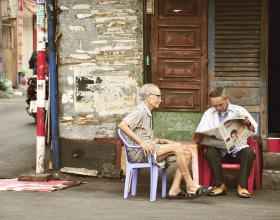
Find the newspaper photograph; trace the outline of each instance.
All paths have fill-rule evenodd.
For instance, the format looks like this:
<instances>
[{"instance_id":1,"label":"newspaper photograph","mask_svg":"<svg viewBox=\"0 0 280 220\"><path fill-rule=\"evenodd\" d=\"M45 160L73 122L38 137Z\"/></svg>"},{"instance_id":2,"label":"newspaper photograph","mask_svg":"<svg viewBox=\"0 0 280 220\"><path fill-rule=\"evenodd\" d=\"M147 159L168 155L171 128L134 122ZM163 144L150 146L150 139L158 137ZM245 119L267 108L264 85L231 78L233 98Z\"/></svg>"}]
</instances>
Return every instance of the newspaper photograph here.
<instances>
[{"instance_id":1,"label":"newspaper photograph","mask_svg":"<svg viewBox=\"0 0 280 220\"><path fill-rule=\"evenodd\" d=\"M244 119L244 116L238 111L236 111L229 117L225 120L219 123L218 127L213 129L201 132L196 132L193 134L197 134L202 135L202 138L200 144L205 145L211 147L221 148L222 149L228 153L230 153L237 147L241 146L250 135L249 131L248 131L246 126L243 124L239 123L238 119Z\"/></svg>"}]
</instances>

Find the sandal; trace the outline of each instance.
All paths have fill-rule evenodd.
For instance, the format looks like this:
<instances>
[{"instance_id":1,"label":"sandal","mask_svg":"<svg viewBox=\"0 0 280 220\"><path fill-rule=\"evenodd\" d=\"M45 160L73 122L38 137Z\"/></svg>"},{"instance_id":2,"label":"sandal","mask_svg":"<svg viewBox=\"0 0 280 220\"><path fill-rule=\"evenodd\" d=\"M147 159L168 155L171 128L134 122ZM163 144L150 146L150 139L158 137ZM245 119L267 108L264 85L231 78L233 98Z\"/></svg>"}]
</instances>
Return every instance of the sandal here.
<instances>
[{"instance_id":1,"label":"sandal","mask_svg":"<svg viewBox=\"0 0 280 220\"><path fill-rule=\"evenodd\" d=\"M168 195L167 194L166 199L192 199L195 197L192 197L192 195L183 191L181 191L176 195L172 196Z\"/></svg>"},{"instance_id":2,"label":"sandal","mask_svg":"<svg viewBox=\"0 0 280 220\"><path fill-rule=\"evenodd\" d=\"M206 195L216 189L216 187L206 186L201 185L196 191L195 194L191 194L192 196L197 198L201 196Z\"/></svg>"},{"instance_id":3,"label":"sandal","mask_svg":"<svg viewBox=\"0 0 280 220\"><path fill-rule=\"evenodd\" d=\"M226 191L219 187L218 187L211 192L206 195L210 196L219 196L226 195Z\"/></svg>"},{"instance_id":4,"label":"sandal","mask_svg":"<svg viewBox=\"0 0 280 220\"><path fill-rule=\"evenodd\" d=\"M248 191L247 189L243 188L244 189L240 189L238 190L238 194L237 195L241 198L251 198L251 196Z\"/></svg>"}]
</instances>

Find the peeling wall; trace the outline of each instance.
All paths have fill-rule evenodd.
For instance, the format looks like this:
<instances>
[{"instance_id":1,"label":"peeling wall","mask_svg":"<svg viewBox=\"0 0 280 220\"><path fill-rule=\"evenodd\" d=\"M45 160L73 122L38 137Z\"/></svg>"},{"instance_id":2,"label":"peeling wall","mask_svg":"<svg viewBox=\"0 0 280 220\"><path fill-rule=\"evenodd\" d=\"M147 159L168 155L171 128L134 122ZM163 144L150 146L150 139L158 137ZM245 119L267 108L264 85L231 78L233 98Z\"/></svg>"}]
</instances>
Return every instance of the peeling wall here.
<instances>
[{"instance_id":1,"label":"peeling wall","mask_svg":"<svg viewBox=\"0 0 280 220\"><path fill-rule=\"evenodd\" d=\"M59 104L59 127L60 137L89 139L98 138L106 138L117 137L117 126L121 119L135 107L139 102L138 95L141 77L143 72L143 0L105 0L101 1L97 0L90 1L74 0L57 0L57 5L59 13L57 16L57 35L61 36L58 42L58 70Z\"/></svg>"}]
</instances>

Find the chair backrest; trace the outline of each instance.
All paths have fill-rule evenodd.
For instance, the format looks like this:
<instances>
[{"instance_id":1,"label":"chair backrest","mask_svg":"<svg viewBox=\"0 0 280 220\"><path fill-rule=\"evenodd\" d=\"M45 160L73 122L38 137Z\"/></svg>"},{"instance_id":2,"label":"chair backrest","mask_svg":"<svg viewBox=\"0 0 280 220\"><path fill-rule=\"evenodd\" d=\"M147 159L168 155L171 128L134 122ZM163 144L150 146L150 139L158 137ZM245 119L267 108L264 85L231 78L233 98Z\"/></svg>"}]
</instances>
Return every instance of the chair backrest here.
<instances>
[{"instance_id":1,"label":"chair backrest","mask_svg":"<svg viewBox=\"0 0 280 220\"><path fill-rule=\"evenodd\" d=\"M124 132L120 129L118 129L118 133L123 142L124 147L126 156L126 160L127 162L132 163L129 157L128 152L128 148L139 149L141 149L141 147L137 146L129 145L126 140L126 136Z\"/></svg>"},{"instance_id":2,"label":"chair backrest","mask_svg":"<svg viewBox=\"0 0 280 220\"><path fill-rule=\"evenodd\" d=\"M249 136L247 139L247 143L254 151L255 153L255 149L253 136Z\"/></svg>"}]
</instances>

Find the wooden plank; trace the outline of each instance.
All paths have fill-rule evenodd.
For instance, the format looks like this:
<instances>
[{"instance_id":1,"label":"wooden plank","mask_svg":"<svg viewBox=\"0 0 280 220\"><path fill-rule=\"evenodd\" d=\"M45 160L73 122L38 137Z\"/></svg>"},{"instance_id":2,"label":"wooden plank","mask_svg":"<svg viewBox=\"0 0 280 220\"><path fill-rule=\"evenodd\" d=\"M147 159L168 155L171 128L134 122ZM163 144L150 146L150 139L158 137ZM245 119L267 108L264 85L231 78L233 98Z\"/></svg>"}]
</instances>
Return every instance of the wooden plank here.
<instances>
[{"instance_id":1,"label":"wooden plank","mask_svg":"<svg viewBox=\"0 0 280 220\"><path fill-rule=\"evenodd\" d=\"M223 1L215 0L216 7L229 6L234 6L239 5L240 7L247 6L259 6L261 5L261 1L253 0L252 1L246 0L247 1L241 0L227 1Z\"/></svg>"},{"instance_id":2,"label":"wooden plank","mask_svg":"<svg viewBox=\"0 0 280 220\"><path fill-rule=\"evenodd\" d=\"M255 44L253 43L257 44L256 43L260 44L261 40L260 42L260 38L256 39L233 39L235 40L231 39L227 39L215 40L215 44Z\"/></svg>"},{"instance_id":3,"label":"wooden plank","mask_svg":"<svg viewBox=\"0 0 280 220\"><path fill-rule=\"evenodd\" d=\"M223 53L221 54L217 53L215 54L215 58L221 58L219 57L226 58L233 58L231 57L238 58L243 58L254 57L258 58L260 57L260 53L251 53L245 52L247 53Z\"/></svg>"},{"instance_id":4,"label":"wooden plank","mask_svg":"<svg viewBox=\"0 0 280 220\"><path fill-rule=\"evenodd\" d=\"M216 48L215 51L217 53L245 53L243 54L248 53L258 53L258 54L260 53L260 49L252 48L254 49L245 48L247 49L241 49L237 48L239 49L232 48L226 49L222 49Z\"/></svg>"},{"instance_id":5,"label":"wooden plank","mask_svg":"<svg viewBox=\"0 0 280 220\"><path fill-rule=\"evenodd\" d=\"M248 72L252 71L257 72L255 71L260 71L260 68L255 68L247 67L249 68L245 67L227 67L229 68L223 67L218 67L220 68L216 67L218 68L215 67L215 71L220 71L218 72L222 71L226 72L227 71L233 71L237 72L242 71L250 71Z\"/></svg>"},{"instance_id":6,"label":"wooden plank","mask_svg":"<svg viewBox=\"0 0 280 220\"><path fill-rule=\"evenodd\" d=\"M261 11L235 11L231 12L225 11L227 12L223 11L225 12L216 12L215 17L218 16L216 17L226 16L224 17L233 16L252 16L261 15Z\"/></svg>"},{"instance_id":7,"label":"wooden plank","mask_svg":"<svg viewBox=\"0 0 280 220\"><path fill-rule=\"evenodd\" d=\"M227 11L225 12L236 11L261 11L261 5L254 6L250 5L249 6L247 5L243 5L242 7L235 5L231 5L227 7L223 6L217 6L216 8L216 12L223 12Z\"/></svg>"},{"instance_id":8,"label":"wooden plank","mask_svg":"<svg viewBox=\"0 0 280 220\"><path fill-rule=\"evenodd\" d=\"M259 57L253 58L243 58L245 57L239 58L218 58L218 56L215 60L216 63L224 63L222 62L228 63L230 62L236 64L234 63L245 62L254 63L258 63L260 62L260 58Z\"/></svg>"},{"instance_id":9,"label":"wooden plank","mask_svg":"<svg viewBox=\"0 0 280 220\"><path fill-rule=\"evenodd\" d=\"M215 48L227 48L225 49L234 48L242 48L240 49L247 48L245 49L250 48L260 48L260 44L255 44L251 43L245 44L239 43L241 44L215 44Z\"/></svg>"},{"instance_id":10,"label":"wooden plank","mask_svg":"<svg viewBox=\"0 0 280 220\"><path fill-rule=\"evenodd\" d=\"M248 79L249 77L260 76L260 73L258 72L247 72L249 71L245 72L241 71L235 72L227 71L229 72L215 71L215 79L218 80L218 77L238 77L242 76L244 80L250 80Z\"/></svg>"},{"instance_id":11,"label":"wooden plank","mask_svg":"<svg viewBox=\"0 0 280 220\"><path fill-rule=\"evenodd\" d=\"M215 40L222 39L226 39L230 40L237 39L235 40L250 39L261 39L261 35L259 34L250 34L246 35L248 34L244 35L240 34L241 35L217 35L215 36Z\"/></svg>"},{"instance_id":12,"label":"wooden plank","mask_svg":"<svg viewBox=\"0 0 280 220\"><path fill-rule=\"evenodd\" d=\"M223 20L221 21L216 21L215 24L218 25L223 25L227 24L232 25L232 24L237 25L237 24L242 25L259 24L260 24L262 23L258 20L244 20L246 21L242 20L241 21L239 20L236 21L236 20L227 21Z\"/></svg>"},{"instance_id":13,"label":"wooden plank","mask_svg":"<svg viewBox=\"0 0 280 220\"><path fill-rule=\"evenodd\" d=\"M257 88L261 86L261 84L260 77L247 77L244 79L243 75L241 78L240 76L238 77L230 78L230 81L228 78L226 79L223 77L216 77L217 82L221 83L221 86L231 86L248 87L257 87Z\"/></svg>"},{"instance_id":14,"label":"wooden plank","mask_svg":"<svg viewBox=\"0 0 280 220\"><path fill-rule=\"evenodd\" d=\"M261 25L259 24L241 24L243 25L228 24L222 25L224 24L218 24L220 25L217 24L215 29L218 30L232 30L230 29L239 30L244 30L249 29L247 30L254 29L261 29Z\"/></svg>"},{"instance_id":15,"label":"wooden plank","mask_svg":"<svg viewBox=\"0 0 280 220\"><path fill-rule=\"evenodd\" d=\"M224 63L220 63L216 61L215 62L215 67L228 67L237 66L242 67L240 66L247 67L258 67L261 65L258 63L230 63L232 62Z\"/></svg>"},{"instance_id":16,"label":"wooden plank","mask_svg":"<svg viewBox=\"0 0 280 220\"><path fill-rule=\"evenodd\" d=\"M231 20L236 21L243 20L241 21L245 20L243 21L248 20L259 20L261 19L261 15L253 15L241 16L235 17L237 16L233 17L232 15L228 16L220 16L216 15L215 18L216 21L222 20L223 21L227 20L229 21Z\"/></svg>"},{"instance_id":17,"label":"wooden plank","mask_svg":"<svg viewBox=\"0 0 280 220\"><path fill-rule=\"evenodd\" d=\"M215 33L217 35L221 34L222 35L237 35L241 34L241 35L245 34L244 35L248 34L252 35L253 34L259 35L261 34L261 30L216 30Z\"/></svg>"}]
</instances>

